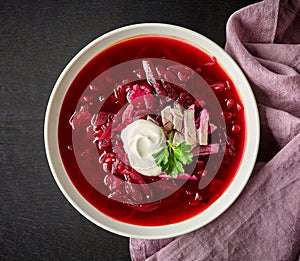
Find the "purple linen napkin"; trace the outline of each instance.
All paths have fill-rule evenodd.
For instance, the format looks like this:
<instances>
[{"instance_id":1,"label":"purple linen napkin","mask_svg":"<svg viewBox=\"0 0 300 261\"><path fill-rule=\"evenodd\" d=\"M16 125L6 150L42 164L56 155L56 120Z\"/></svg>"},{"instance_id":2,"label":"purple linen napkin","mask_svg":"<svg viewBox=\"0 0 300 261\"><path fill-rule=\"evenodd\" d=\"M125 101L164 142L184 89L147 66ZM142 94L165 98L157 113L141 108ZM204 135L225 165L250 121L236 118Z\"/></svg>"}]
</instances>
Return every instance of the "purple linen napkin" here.
<instances>
[{"instance_id":1,"label":"purple linen napkin","mask_svg":"<svg viewBox=\"0 0 300 261\"><path fill-rule=\"evenodd\" d=\"M300 1L294 0L285 1L275 0L267 0L247 7L233 14L230 18L227 25L227 39L226 50L239 64L248 78L256 97L259 107L261 126L261 143L257 163L250 179L241 195L229 209L217 219L197 231L175 238L155 240L130 239L130 249L132 260L239 260L294 260L299 258L300 244L300 74Z\"/></svg>"}]
</instances>

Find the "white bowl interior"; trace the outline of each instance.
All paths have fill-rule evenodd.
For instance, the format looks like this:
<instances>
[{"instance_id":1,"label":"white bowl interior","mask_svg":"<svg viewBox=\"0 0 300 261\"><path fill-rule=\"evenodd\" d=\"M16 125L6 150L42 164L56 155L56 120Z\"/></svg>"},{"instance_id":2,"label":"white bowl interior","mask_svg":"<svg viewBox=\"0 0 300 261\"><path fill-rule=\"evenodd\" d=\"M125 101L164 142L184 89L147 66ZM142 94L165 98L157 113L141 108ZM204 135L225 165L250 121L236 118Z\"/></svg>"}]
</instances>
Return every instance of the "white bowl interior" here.
<instances>
[{"instance_id":1,"label":"white bowl interior","mask_svg":"<svg viewBox=\"0 0 300 261\"><path fill-rule=\"evenodd\" d=\"M54 177L60 189L71 204L85 217L97 225L107 230L123 236L150 239L166 238L180 235L192 231L205 225L215 219L228 208L239 195L246 184L251 174L257 155L259 140L259 118L255 99L248 82L241 70L229 55L221 48L213 42L205 37L190 30L181 27L165 24L151 23L149 24L140 24L128 26L110 32L98 38L89 44L78 53L69 63L59 77L55 85L48 104L45 121L44 134L46 152L49 164ZM77 74L90 60L100 52L115 43L125 39L141 35L158 35L171 36L183 39L189 43L199 47L207 53L216 57L219 63L226 71L234 83L242 100L244 106L247 131L245 140L246 144L242 162L234 179L229 187L218 200L203 212L192 218L179 223L163 226L155 226L149 227L133 225L121 222L104 215L83 198L73 185L63 165L60 155L58 141L58 123L60 111L64 97L70 85ZM249 126L251 126L251 135L249 135Z\"/></svg>"}]
</instances>

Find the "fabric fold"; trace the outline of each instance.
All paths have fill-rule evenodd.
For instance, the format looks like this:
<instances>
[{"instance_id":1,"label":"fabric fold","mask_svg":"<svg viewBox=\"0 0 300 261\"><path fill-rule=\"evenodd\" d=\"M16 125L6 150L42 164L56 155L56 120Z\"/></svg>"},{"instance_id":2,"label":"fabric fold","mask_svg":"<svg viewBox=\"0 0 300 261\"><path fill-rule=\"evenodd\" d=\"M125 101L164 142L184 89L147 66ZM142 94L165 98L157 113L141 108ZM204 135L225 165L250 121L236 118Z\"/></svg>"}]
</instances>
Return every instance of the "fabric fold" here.
<instances>
[{"instance_id":1,"label":"fabric fold","mask_svg":"<svg viewBox=\"0 0 300 261\"><path fill-rule=\"evenodd\" d=\"M176 238L159 240L153 240L131 239L130 244L131 256L133 261L146 260L269 260L294 260L299 258L300 242L300 85L300 1L294 0L266 0L241 9L234 13L230 18L227 24L227 34L226 50L235 60L243 70L249 81L258 103L261 125L261 140L257 162L251 177L245 188L239 197L230 208L218 218L204 227Z\"/></svg>"}]
</instances>

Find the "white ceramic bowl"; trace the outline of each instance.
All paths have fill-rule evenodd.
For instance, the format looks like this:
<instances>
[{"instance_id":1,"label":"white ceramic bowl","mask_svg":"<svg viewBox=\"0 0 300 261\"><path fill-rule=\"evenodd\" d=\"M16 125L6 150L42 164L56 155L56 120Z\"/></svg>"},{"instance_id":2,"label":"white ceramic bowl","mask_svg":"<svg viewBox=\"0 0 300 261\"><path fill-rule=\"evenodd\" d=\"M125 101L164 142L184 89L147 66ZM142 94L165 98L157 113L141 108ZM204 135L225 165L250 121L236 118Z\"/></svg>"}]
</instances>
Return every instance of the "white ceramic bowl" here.
<instances>
[{"instance_id":1,"label":"white ceramic bowl","mask_svg":"<svg viewBox=\"0 0 300 261\"><path fill-rule=\"evenodd\" d=\"M97 225L107 230L123 236L150 239L166 238L180 235L194 230L207 224L216 218L228 208L240 194L247 182L251 174L257 155L259 140L259 120L256 102L248 82L241 70L233 60L226 52L213 42L205 37L193 31L180 27L166 24L152 23L146 24L138 24L124 27L105 34L93 41L81 50L69 63L63 71L57 81L52 92L48 105L45 119L44 134L46 152L49 164L53 175L60 189L71 204L85 217ZM224 69L232 80L238 91L244 106L246 127L246 145L243 157L242 162L234 179L231 184L221 197L203 212L194 217L179 223L163 226L141 226L124 223L113 219L100 212L81 196L70 180L62 162L60 155L58 141L58 123L60 111L65 95L71 83L80 70L94 57L100 52L115 43L130 37L148 34L153 35L174 36L185 40L193 45L198 46L207 53L217 58L218 62ZM251 125L251 135L249 135L250 130Z\"/></svg>"}]
</instances>

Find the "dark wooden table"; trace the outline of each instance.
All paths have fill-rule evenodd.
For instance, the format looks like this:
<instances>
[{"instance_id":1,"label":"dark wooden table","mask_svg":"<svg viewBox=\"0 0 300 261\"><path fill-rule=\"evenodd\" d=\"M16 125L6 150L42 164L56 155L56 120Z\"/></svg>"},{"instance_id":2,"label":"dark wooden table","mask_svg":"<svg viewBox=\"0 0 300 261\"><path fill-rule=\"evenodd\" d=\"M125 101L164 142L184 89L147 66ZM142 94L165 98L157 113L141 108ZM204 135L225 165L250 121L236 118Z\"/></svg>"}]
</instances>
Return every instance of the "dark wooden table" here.
<instances>
[{"instance_id":1,"label":"dark wooden table","mask_svg":"<svg viewBox=\"0 0 300 261\"><path fill-rule=\"evenodd\" d=\"M43 136L43 126L46 107L48 99L57 78L70 59L82 48L91 41L106 32L125 25L143 22L164 22L187 27L203 34L223 47L225 43L225 24L231 13L255 1L251 0L219 1L177 1L148 1L144 0L136 1L67 1L34 1L0 0L0 165L1 191L0 218L0 260L7 260L92 260L130 260L127 238L112 234L98 227L87 220L70 205L59 190L52 176L45 156Z\"/></svg>"}]
</instances>

